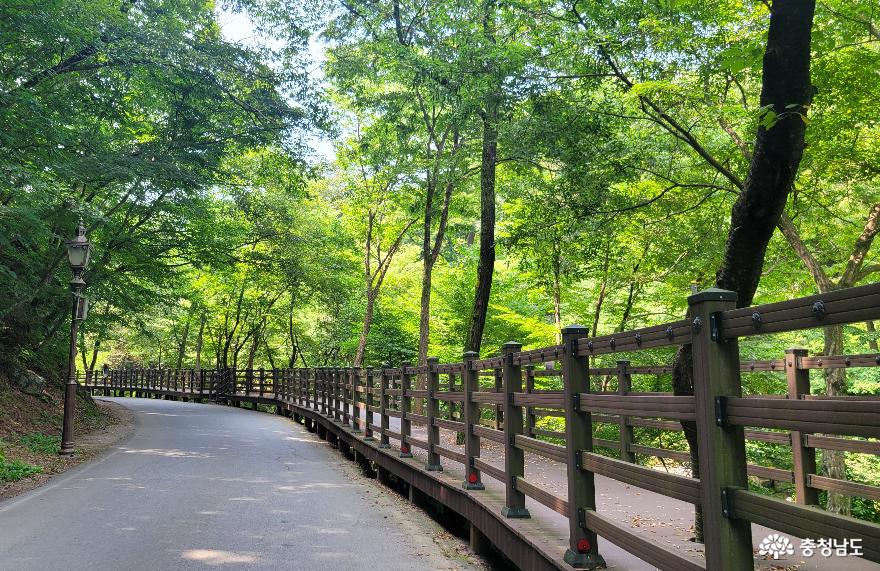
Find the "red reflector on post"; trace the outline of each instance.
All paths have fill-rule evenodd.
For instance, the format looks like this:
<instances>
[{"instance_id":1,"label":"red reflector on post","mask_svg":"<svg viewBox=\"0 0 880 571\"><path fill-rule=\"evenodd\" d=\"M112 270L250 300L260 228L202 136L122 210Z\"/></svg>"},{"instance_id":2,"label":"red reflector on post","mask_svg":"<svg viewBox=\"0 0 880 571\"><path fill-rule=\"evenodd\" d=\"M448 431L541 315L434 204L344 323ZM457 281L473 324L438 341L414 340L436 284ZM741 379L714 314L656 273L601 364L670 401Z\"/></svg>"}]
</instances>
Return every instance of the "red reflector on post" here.
<instances>
[{"instance_id":1,"label":"red reflector on post","mask_svg":"<svg viewBox=\"0 0 880 571\"><path fill-rule=\"evenodd\" d=\"M590 541L586 539L580 539L577 543L577 551L580 553L586 553L590 551L591 545Z\"/></svg>"},{"instance_id":2,"label":"red reflector on post","mask_svg":"<svg viewBox=\"0 0 880 571\"><path fill-rule=\"evenodd\" d=\"M476 473L475 472L471 472L468 476L468 482L472 484L476 484L478 481L478 477Z\"/></svg>"}]
</instances>

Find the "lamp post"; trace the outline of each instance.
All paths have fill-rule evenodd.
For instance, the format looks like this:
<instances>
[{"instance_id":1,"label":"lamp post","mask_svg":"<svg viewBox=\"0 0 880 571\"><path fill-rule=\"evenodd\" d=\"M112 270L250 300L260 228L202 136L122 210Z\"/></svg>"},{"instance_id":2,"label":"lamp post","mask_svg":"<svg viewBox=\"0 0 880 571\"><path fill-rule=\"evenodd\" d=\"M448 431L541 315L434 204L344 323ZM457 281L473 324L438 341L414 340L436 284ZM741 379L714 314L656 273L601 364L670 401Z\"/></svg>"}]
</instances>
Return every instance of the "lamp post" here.
<instances>
[{"instance_id":1,"label":"lamp post","mask_svg":"<svg viewBox=\"0 0 880 571\"><path fill-rule=\"evenodd\" d=\"M73 299L72 312L68 377L65 391L62 438L60 455L70 455L74 453L73 442L73 421L77 386L76 369L78 323L86 317L88 309L88 300L81 293L86 285L81 276L89 264L91 253L91 246L85 235L86 230L80 220L74 239L65 242L70 266L73 274L70 284Z\"/></svg>"}]
</instances>

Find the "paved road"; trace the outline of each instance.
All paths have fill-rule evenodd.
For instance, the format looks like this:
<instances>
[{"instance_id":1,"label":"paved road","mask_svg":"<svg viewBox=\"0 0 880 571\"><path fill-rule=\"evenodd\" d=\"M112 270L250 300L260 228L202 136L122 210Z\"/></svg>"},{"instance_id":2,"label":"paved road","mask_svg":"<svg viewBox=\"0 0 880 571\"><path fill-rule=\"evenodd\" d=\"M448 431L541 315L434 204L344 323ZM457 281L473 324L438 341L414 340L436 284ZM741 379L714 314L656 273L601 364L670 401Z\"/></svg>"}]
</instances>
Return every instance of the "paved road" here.
<instances>
[{"instance_id":1,"label":"paved road","mask_svg":"<svg viewBox=\"0 0 880 571\"><path fill-rule=\"evenodd\" d=\"M338 569L360 566L387 569L470 569L469 564L448 559L430 535L430 523L413 509L401 509L400 500L379 490L376 485L360 477L356 468L288 419L234 408L144 399L111 399L135 411L135 434L100 460L75 469L27 495L0 504L0 570L69 570L254 569Z\"/></svg>"}]
</instances>

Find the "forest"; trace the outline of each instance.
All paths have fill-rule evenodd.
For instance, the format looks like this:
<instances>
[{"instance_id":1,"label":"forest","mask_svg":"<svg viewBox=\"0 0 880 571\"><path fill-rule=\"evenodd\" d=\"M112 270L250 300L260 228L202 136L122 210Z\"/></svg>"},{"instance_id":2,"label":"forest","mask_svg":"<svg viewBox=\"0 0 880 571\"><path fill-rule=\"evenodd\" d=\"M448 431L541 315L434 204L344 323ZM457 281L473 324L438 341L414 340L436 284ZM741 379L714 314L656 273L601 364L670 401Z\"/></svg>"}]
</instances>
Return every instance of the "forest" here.
<instances>
[{"instance_id":1,"label":"forest","mask_svg":"<svg viewBox=\"0 0 880 571\"><path fill-rule=\"evenodd\" d=\"M495 356L504 342L519 341L526 349L559 343L561 327L579 322L595 336L682 319L690 292L717 285L738 291L742 307L877 282L880 260L873 240L880 228L880 9L878 0L618 0L415 1L385 0L16 0L0 4L0 358L3 371L33 370L60 382L66 369L70 304L65 244L82 219L94 253L85 277L91 308L78 339L79 371L131 366L205 369L355 366L459 360L464 350ZM879 351L874 322L744 341L743 359L778 359L788 347L801 346L818 356ZM816 394L880 394L877 372L836 370L811 377ZM826 469L878 486L880 465L875 457L826 452ZM834 511L878 519L878 502L840 499ZM784 392L785 380L754 374L746 379L755 393ZM654 390L685 390L669 375L657 375ZM773 446L756 444L749 454L773 456ZM658 352L652 364L672 364L675 354ZM229 22L245 23L246 35L233 34Z\"/></svg>"}]
</instances>

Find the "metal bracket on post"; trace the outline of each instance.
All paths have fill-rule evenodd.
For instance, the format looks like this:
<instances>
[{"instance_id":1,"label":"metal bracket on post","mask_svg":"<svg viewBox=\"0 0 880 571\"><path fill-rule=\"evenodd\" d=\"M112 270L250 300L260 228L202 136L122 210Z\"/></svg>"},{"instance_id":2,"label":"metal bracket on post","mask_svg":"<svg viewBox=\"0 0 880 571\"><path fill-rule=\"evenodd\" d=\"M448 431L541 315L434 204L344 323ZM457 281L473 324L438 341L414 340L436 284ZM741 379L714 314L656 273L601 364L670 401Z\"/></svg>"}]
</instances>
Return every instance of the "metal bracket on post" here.
<instances>
[{"instance_id":1,"label":"metal bracket on post","mask_svg":"<svg viewBox=\"0 0 880 571\"><path fill-rule=\"evenodd\" d=\"M586 510L583 508L577 508L577 518L578 526L583 529L587 530L586 515Z\"/></svg>"},{"instance_id":2,"label":"metal bracket on post","mask_svg":"<svg viewBox=\"0 0 880 571\"><path fill-rule=\"evenodd\" d=\"M718 426L725 427L729 426L728 421L727 401L728 397L724 395L715 396L715 424Z\"/></svg>"},{"instance_id":3,"label":"metal bracket on post","mask_svg":"<svg viewBox=\"0 0 880 571\"><path fill-rule=\"evenodd\" d=\"M570 340L570 344L568 348L572 356L576 356L577 355L578 347L578 339L575 338Z\"/></svg>"},{"instance_id":4,"label":"metal bracket on post","mask_svg":"<svg viewBox=\"0 0 880 571\"><path fill-rule=\"evenodd\" d=\"M722 515L728 519L734 519L735 517L733 505L733 497L731 488L722 488L721 493L721 499Z\"/></svg>"},{"instance_id":5,"label":"metal bracket on post","mask_svg":"<svg viewBox=\"0 0 880 571\"><path fill-rule=\"evenodd\" d=\"M717 343L723 341L721 336L722 332L722 316L721 312L714 312L709 315L710 327L710 337L712 341Z\"/></svg>"},{"instance_id":6,"label":"metal bracket on post","mask_svg":"<svg viewBox=\"0 0 880 571\"><path fill-rule=\"evenodd\" d=\"M581 450L576 450L575 453L575 464L578 469L583 469L583 451Z\"/></svg>"},{"instance_id":7,"label":"metal bracket on post","mask_svg":"<svg viewBox=\"0 0 880 571\"><path fill-rule=\"evenodd\" d=\"M581 394L577 393L573 395L572 396L572 409L575 411L579 411L581 410L580 405L580 395Z\"/></svg>"}]
</instances>

